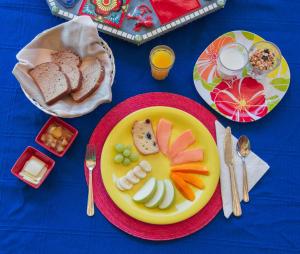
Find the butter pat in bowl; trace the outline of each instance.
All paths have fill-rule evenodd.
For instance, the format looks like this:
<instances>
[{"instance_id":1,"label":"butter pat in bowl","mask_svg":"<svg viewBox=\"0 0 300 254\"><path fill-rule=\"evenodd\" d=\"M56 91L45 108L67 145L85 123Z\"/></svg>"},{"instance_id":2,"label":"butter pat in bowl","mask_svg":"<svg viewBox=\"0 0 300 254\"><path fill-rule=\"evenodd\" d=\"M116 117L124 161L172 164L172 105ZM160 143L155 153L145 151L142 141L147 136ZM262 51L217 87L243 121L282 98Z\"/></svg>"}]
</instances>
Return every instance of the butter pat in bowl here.
<instances>
[{"instance_id":1,"label":"butter pat in bowl","mask_svg":"<svg viewBox=\"0 0 300 254\"><path fill-rule=\"evenodd\" d=\"M62 120L56 117L51 117L46 123L41 130L37 136L35 140L38 144L54 154L60 157L64 156L64 155L70 147L74 141L78 133L77 129L76 129Z\"/></svg>"},{"instance_id":2,"label":"butter pat in bowl","mask_svg":"<svg viewBox=\"0 0 300 254\"><path fill-rule=\"evenodd\" d=\"M29 185L34 188L39 188L44 181L52 170L55 164L54 160L50 158L36 149L29 146L25 150L21 155L11 170L12 174L21 180Z\"/></svg>"}]
</instances>

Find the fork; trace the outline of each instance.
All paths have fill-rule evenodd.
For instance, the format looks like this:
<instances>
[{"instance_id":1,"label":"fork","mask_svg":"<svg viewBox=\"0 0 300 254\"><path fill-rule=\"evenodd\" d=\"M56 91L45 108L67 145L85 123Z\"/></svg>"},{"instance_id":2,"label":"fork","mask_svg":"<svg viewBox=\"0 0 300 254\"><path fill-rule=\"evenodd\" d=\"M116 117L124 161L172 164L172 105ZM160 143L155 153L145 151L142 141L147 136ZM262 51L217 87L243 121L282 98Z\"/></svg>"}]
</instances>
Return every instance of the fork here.
<instances>
[{"instance_id":1,"label":"fork","mask_svg":"<svg viewBox=\"0 0 300 254\"><path fill-rule=\"evenodd\" d=\"M88 144L86 150L85 160L85 164L89 171L89 177L88 192L87 211L87 215L89 216L93 216L94 214L94 207L93 188L93 169L95 168L96 164L96 146L92 144Z\"/></svg>"}]
</instances>

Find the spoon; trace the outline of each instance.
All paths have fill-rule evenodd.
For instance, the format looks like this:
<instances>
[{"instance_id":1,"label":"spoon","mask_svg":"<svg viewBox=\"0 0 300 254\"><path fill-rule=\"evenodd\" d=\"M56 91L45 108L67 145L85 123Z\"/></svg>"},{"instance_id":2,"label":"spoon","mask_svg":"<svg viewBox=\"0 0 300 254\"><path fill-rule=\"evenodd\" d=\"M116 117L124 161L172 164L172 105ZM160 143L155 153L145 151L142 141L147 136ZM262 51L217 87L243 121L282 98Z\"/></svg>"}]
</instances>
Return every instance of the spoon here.
<instances>
[{"instance_id":1,"label":"spoon","mask_svg":"<svg viewBox=\"0 0 300 254\"><path fill-rule=\"evenodd\" d=\"M236 147L237 153L242 160L243 166L243 199L245 202L249 202L249 196L248 191L249 193L248 186L248 181L246 165L245 160L246 158L249 154L251 150L250 142L247 136L241 136L238 141Z\"/></svg>"}]
</instances>

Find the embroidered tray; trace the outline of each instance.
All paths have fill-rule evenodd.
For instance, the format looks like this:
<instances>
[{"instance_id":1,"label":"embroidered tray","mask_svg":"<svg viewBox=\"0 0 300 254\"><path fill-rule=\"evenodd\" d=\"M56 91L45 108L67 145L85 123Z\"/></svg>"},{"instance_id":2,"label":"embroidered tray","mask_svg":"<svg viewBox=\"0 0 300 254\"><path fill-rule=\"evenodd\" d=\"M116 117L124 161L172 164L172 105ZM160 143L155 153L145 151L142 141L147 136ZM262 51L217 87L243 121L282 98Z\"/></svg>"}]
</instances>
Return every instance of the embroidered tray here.
<instances>
[{"instance_id":1,"label":"embroidered tray","mask_svg":"<svg viewBox=\"0 0 300 254\"><path fill-rule=\"evenodd\" d=\"M227 0L188 0L184 1L170 0L46 0L51 10L52 14L68 20L81 15L87 15L91 17L97 25L99 31L118 37L136 44L141 44L152 39L204 16L224 7Z\"/></svg>"}]
</instances>

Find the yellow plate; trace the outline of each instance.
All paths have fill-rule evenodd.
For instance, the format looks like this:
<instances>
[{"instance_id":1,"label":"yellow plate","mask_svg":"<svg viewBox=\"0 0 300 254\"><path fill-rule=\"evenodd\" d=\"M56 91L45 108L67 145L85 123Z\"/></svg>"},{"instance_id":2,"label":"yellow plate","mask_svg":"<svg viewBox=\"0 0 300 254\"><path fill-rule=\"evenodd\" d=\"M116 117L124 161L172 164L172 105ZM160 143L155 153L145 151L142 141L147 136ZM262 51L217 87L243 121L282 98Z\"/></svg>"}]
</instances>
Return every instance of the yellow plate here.
<instances>
[{"instance_id":1,"label":"yellow plate","mask_svg":"<svg viewBox=\"0 0 300 254\"><path fill-rule=\"evenodd\" d=\"M101 174L106 190L113 201L123 212L136 219L147 223L156 224L170 224L182 221L192 216L201 210L208 202L212 196L215 190L219 180L220 171L218 151L214 140L210 133L201 122L189 114L183 111L174 108L157 106L142 109L132 113L119 122L110 133L104 145L101 158ZM133 146L133 141L131 133L131 128L135 120L151 119L155 132L158 121L163 117L173 123L173 129L171 138L171 142L182 132L187 129L191 129L196 138L196 142L190 148L201 147L204 151L204 161L201 163L209 169L210 176L200 176L204 181L206 187L202 191L192 187L196 195L196 199L192 202L185 199L178 190L175 190L175 199L171 207L165 210L161 210L157 208L151 209L147 208L142 204L137 203L132 200L133 196L152 175L157 179L170 179L170 165L168 159L161 153L153 155L144 156L140 155L140 160L144 159L150 162L152 166L152 172L144 179L137 184L129 191L121 192L115 185L115 180L124 175L138 163L132 163L128 166L115 164L113 160L116 153L114 150L114 145L120 143Z\"/></svg>"}]
</instances>

